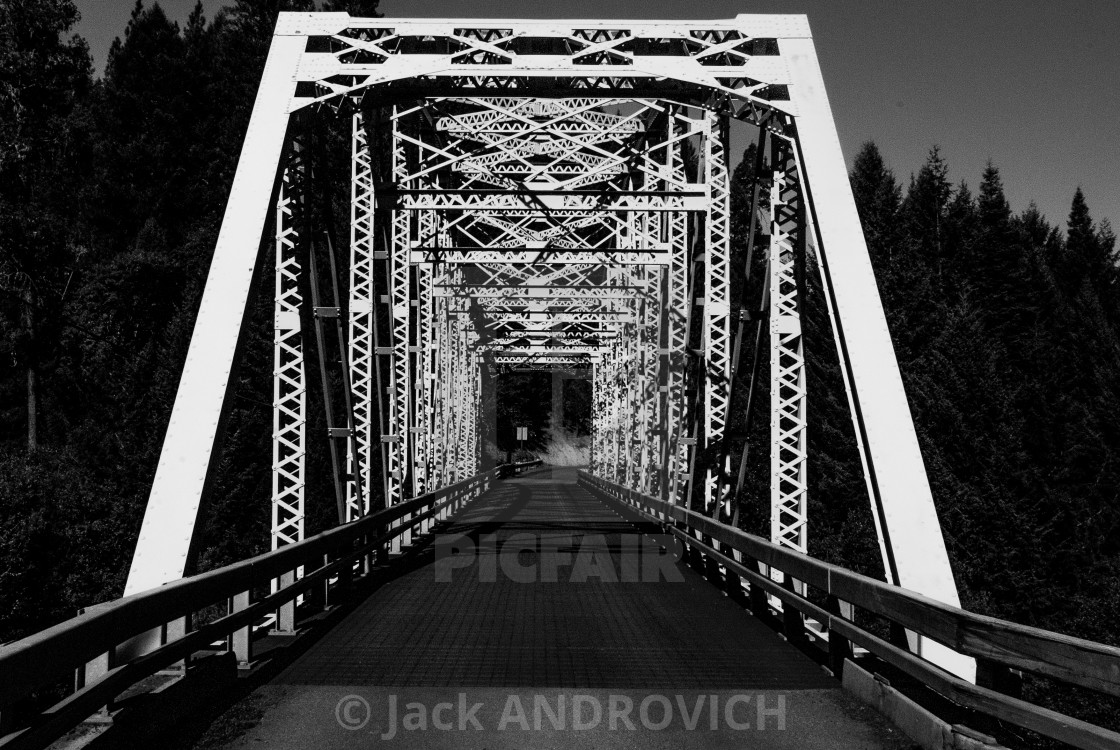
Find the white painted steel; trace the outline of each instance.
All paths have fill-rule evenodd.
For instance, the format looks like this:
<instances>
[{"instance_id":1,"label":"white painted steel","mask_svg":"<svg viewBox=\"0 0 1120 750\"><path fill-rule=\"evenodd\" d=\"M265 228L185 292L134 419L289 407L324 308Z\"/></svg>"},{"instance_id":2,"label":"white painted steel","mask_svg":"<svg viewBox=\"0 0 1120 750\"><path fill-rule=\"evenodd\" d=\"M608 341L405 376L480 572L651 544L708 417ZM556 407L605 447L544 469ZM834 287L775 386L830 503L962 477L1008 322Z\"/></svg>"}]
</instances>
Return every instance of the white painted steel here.
<instances>
[{"instance_id":1,"label":"white painted steel","mask_svg":"<svg viewBox=\"0 0 1120 750\"><path fill-rule=\"evenodd\" d=\"M273 409L272 524L271 545L273 550L304 539L305 533L306 437L306 373L300 316L302 301L300 282L303 271L299 250L306 237L301 236L304 165L294 142L288 150L275 212L274 338Z\"/></svg>"},{"instance_id":2,"label":"white painted steel","mask_svg":"<svg viewBox=\"0 0 1120 750\"><path fill-rule=\"evenodd\" d=\"M125 588L125 595L139 592L182 577L188 570L199 508L212 467L223 407L252 283L257 268L262 237L286 133L295 75L306 41L302 36L275 36L272 42L235 175L168 427Z\"/></svg>"},{"instance_id":3,"label":"white painted steel","mask_svg":"<svg viewBox=\"0 0 1120 750\"><path fill-rule=\"evenodd\" d=\"M840 349L850 370L848 389L874 513L882 523L881 544L887 571L893 571L899 585L956 607L959 599L920 449L860 223L814 46L809 39L782 41L782 47L791 67L791 94L798 108L797 135L809 194L817 197L811 204L819 237L822 265L826 268L839 331ZM926 657L967 680L975 681L975 661L930 643Z\"/></svg>"},{"instance_id":4,"label":"white painted steel","mask_svg":"<svg viewBox=\"0 0 1120 750\"><path fill-rule=\"evenodd\" d=\"M771 542L808 554L807 403L804 344L797 280L798 255L804 252L803 191L796 161L788 143L775 138L770 198L769 315L770 350L771 514Z\"/></svg>"},{"instance_id":5,"label":"white painted steel","mask_svg":"<svg viewBox=\"0 0 1120 750\"><path fill-rule=\"evenodd\" d=\"M537 21L460 19L353 19L345 14L283 13L279 19L226 213L125 593L133 593L181 576L188 569L199 507L210 472L228 383L291 110L356 105L383 86L414 87L418 94L387 110L390 179L384 303L375 293L374 202L380 203L360 114L353 117L349 338L358 450L365 487L373 444L386 446L386 504L478 472L483 372L509 364L591 363L594 386L593 472L679 503L694 497L711 511L727 466L712 465L698 474L697 457L725 437L729 395L729 173L725 129L732 116L791 139L802 163L807 210L797 219L815 227L861 450L888 571L902 585L955 605L956 592L805 17L749 14L721 21ZM286 392L277 466L299 453L298 441L281 437L299 424ZM376 356L385 356L387 430L373 416ZM801 354L787 311L775 316L774 345ZM786 264L775 264L776 306L797 298ZM517 38L555 40L565 54L517 53ZM379 304L387 311L389 339L374 352L371 311ZM701 179L690 178L684 143L700 143ZM773 449L805 444L800 430L776 432ZM277 307L277 340L293 325L292 309ZM515 335L542 333L550 326L567 335L518 344ZM939 663L967 677L972 664L938 653ZM780 385L805 382L802 369L776 370ZM330 36L332 52L307 52L307 39ZM804 417L804 393L781 408ZM685 53L666 56L649 50L670 42ZM348 519L365 512L350 489ZM276 370L284 372L295 354L283 349ZM597 298L564 287L611 289ZM598 343L578 339L581 325ZM699 315L699 336L689 329Z\"/></svg>"},{"instance_id":6,"label":"white painted steel","mask_svg":"<svg viewBox=\"0 0 1120 750\"><path fill-rule=\"evenodd\" d=\"M352 521L370 512L370 501L374 485L370 476L375 446L379 440L380 423L375 410L377 406L374 340L374 276L376 272L375 253L375 212L374 178L365 116L359 112L351 117L351 196L348 329L347 343L352 385L354 429L359 455L357 459L348 444L347 465L350 474L360 467L360 482L347 481L346 521Z\"/></svg>"}]
</instances>

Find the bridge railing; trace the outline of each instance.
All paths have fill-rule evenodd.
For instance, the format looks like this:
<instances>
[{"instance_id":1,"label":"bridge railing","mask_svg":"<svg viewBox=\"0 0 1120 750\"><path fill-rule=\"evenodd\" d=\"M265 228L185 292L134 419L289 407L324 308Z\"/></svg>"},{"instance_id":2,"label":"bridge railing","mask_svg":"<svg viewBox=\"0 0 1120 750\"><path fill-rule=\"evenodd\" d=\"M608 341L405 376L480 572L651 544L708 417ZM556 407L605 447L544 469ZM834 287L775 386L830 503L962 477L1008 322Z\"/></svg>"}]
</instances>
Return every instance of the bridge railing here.
<instances>
[{"instance_id":1,"label":"bridge railing","mask_svg":"<svg viewBox=\"0 0 1120 750\"><path fill-rule=\"evenodd\" d=\"M541 459L529 460L531 461L500 464L497 468L499 476L503 478L516 475L525 470L542 464Z\"/></svg>"},{"instance_id":2,"label":"bridge railing","mask_svg":"<svg viewBox=\"0 0 1120 750\"><path fill-rule=\"evenodd\" d=\"M90 609L84 614L0 648L0 718L4 725L0 748L42 748L103 707L135 683L187 659L223 638L242 664L251 660L254 625L268 618L277 617L301 595L314 590L325 604L336 586L369 571L388 543L419 527L421 531L480 495L500 474L496 469L379 511L355 521L251 559L180 580ZM62 701L12 727L11 708L37 691L70 678L91 662L101 662L100 673ZM229 613L194 629L188 627L194 615L217 605ZM272 591L256 600L255 592ZM136 649L138 639L149 643Z\"/></svg>"},{"instance_id":3,"label":"bridge railing","mask_svg":"<svg viewBox=\"0 0 1120 750\"><path fill-rule=\"evenodd\" d=\"M861 611L889 621L895 628L911 631L979 660L981 664L1017 669L1120 698L1120 648L976 614L790 550L692 511L580 472L580 483L601 498L620 503L649 520L662 525L710 568L723 565L730 594L743 594L745 581L752 610L760 616L769 616L769 596L781 600L783 633L793 642L808 638L804 620L809 617L827 628L828 658L834 672L839 675L855 644L957 704L1078 748L1099 750L1120 748L1120 734L1007 694L960 679L856 622L853 611ZM770 575L771 570L783 573L781 584Z\"/></svg>"}]
</instances>

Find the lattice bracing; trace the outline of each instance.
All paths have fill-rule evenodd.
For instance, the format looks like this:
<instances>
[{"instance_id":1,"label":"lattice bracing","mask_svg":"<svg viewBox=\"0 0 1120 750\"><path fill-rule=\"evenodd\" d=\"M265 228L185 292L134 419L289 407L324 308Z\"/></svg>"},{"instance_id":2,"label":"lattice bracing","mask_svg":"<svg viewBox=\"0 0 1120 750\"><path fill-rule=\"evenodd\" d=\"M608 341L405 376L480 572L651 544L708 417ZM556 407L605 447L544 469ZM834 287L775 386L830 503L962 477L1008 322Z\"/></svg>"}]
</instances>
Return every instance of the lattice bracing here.
<instances>
[{"instance_id":1,"label":"lattice bracing","mask_svg":"<svg viewBox=\"0 0 1120 750\"><path fill-rule=\"evenodd\" d=\"M798 277L804 260L805 240L804 208L798 164L789 143L774 138L773 159L774 170L770 198L770 260L769 267L771 360L770 364L771 426L771 540L804 553L808 551L807 486L806 381L804 348L798 290Z\"/></svg>"},{"instance_id":2,"label":"lattice bracing","mask_svg":"<svg viewBox=\"0 0 1120 750\"><path fill-rule=\"evenodd\" d=\"M303 215L305 169L300 148L294 142L287 151L275 212L274 338L272 516L272 549L303 540L305 531L306 445L306 380L300 319L301 304L300 277L303 272L301 246L306 240Z\"/></svg>"},{"instance_id":3,"label":"lattice bracing","mask_svg":"<svg viewBox=\"0 0 1120 750\"><path fill-rule=\"evenodd\" d=\"M730 177L726 151L728 137L726 119L709 112L705 130L704 153L710 197L705 222L706 239L703 258L705 277L703 343L705 447L718 446L726 433L730 392L730 307L729 290L730 272ZM708 465L704 482L704 508L710 511L719 498L722 475L730 472L730 466Z\"/></svg>"},{"instance_id":4,"label":"lattice bracing","mask_svg":"<svg viewBox=\"0 0 1120 750\"><path fill-rule=\"evenodd\" d=\"M389 417L390 434L382 438L389 442L388 490L387 505L392 505L412 496L411 473L412 426L413 422L411 364L409 349L411 342L411 268L408 250L413 238L412 217L402 212L394 212L392 219L392 238L387 254L390 319L390 345L391 371ZM399 181L407 172L405 145L398 136L400 125L399 113L395 107L392 118L392 176Z\"/></svg>"},{"instance_id":5,"label":"lattice bracing","mask_svg":"<svg viewBox=\"0 0 1120 750\"><path fill-rule=\"evenodd\" d=\"M354 429L359 456L355 457L352 449L347 452L347 469L349 474L360 471L360 482L348 479L346 515L348 522L369 512L372 482L370 468L373 464L373 447L380 442L380 422L374 411L377 407L374 319L373 308L375 301L375 202L373 166L365 117L359 113L352 116L351 129L351 200L348 326L349 361L354 401ZM358 487L365 488L363 493L358 492Z\"/></svg>"}]
</instances>

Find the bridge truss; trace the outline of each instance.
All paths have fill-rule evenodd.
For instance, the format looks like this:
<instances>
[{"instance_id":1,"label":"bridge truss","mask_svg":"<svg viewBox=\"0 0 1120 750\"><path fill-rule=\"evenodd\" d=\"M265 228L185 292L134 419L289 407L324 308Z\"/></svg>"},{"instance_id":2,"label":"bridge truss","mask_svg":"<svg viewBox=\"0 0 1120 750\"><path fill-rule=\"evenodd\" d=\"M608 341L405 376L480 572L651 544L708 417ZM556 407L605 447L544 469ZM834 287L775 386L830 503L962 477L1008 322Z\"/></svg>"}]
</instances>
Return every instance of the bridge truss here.
<instances>
[{"instance_id":1,"label":"bridge truss","mask_svg":"<svg viewBox=\"0 0 1120 750\"><path fill-rule=\"evenodd\" d=\"M798 300L807 252L813 252L827 299L884 562L890 581L957 606L959 602L808 27L803 16L743 15L727 21L667 22L362 19L336 13L281 14L251 119L125 593L139 592L183 576L192 566L200 506L213 473L229 382L269 216L275 229L273 544L276 548L304 538L310 365L317 360L325 401L340 523L460 481L487 469L494 377L502 368L587 370L593 383L593 475L726 521L734 518L735 460L728 423L743 341L769 326L772 540L803 553L808 549L805 357ZM758 129L761 174L752 194L747 271L754 252L766 253L765 303L759 313L733 310L728 128L737 119ZM326 118L346 118L350 125L350 226L347 257L337 257L317 187L318 128ZM961 674L970 667L939 646L928 656Z\"/></svg>"}]
</instances>

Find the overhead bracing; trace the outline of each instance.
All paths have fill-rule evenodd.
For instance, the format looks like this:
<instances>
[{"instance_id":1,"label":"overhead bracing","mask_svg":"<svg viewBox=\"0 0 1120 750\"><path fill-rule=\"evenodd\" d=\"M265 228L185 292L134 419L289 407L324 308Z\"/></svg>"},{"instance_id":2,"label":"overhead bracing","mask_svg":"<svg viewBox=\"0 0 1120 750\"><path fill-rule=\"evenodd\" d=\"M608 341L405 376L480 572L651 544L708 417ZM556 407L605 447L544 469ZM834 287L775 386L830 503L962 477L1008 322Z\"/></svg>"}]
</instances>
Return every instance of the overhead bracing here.
<instances>
[{"instance_id":1,"label":"overhead bracing","mask_svg":"<svg viewBox=\"0 0 1120 750\"><path fill-rule=\"evenodd\" d=\"M198 547L196 523L213 472L227 395L265 225L275 221L273 544L285 544L303 537L309 441L306 354L319 361L325 406L345 405L328 423L334 453L344 448L335 476L343 522L472 476L493 459L495 379L500 371L582 367L593 380L591 471L606 479L727 520L737 518L736 453L743 439L730 430L735 386L769 356L771 441L749 449L770 452L772 538L802 552L808 547L805 351L799 309L806 251L813 250L830 313L885 567L891 581L956 605L955 589L806 20L801 16L742 16L726 21L671 22L360 19L341 13L281 13L230 197L128 584L129 594L189 573ZM755 127L771 168L754 187L749 224L766 205L768 271L762 296L732 310L731 166L727 135L733 119ZM348 269L335 274L329 211L309 165L316 156L301 139L334 117L349 125L350 193ZM932 653L941 665L967 675L971 663L949 653ZM771 344L750 361L750 340ZM333 319L339 346L323 344Z\"/></svg>"}]
</instances>

